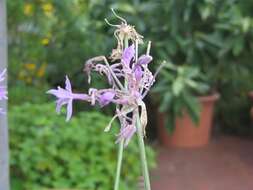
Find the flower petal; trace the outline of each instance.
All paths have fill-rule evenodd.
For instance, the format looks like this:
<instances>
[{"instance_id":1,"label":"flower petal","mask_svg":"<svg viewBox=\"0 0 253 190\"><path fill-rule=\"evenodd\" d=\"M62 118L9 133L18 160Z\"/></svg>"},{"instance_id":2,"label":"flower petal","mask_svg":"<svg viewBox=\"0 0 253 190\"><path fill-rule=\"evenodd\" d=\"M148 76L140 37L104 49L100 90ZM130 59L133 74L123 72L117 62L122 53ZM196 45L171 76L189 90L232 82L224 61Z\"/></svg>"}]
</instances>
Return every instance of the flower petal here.
<instances>
[{"instance_id":1,"label":"flower petal","mask_svg":"<svg viewBox=\"0 0 253 190\"><path fill-rule=\"evenodd\" d=\"M102 106L102 107L109 104L113 99L115 96L115 92L111 92L107 91L109 92L105 92L100 96L99 101L100 106Z\"/></svg>"},{"instance_id":2,"label":"flower petal","mask_svg":"<svg viewBox=\"0 0 253 190\"><path fill-rule=\"evenodd\" d=\"M45 93L50 94L51 94L57 97L58 97L59 93L58 90L54 89L50 89L52 90L49 90Z\"/></svg>"},{"instance_id":3,"label":"flower petal","mask_svg":"<svg viewBox=\"0 0 253 190\"><path fill-rule=\"evenodd\" d=\"M126 126L122 127L119 134L117 135L118 137L116 141L116 143L118 143L123 140L125 140L124 146L126 147L129 143L132 137L136 131L136 127L133 125L131 125L127 124Z\"/></svg>"},{"instance_id":4,"label":"flower petal","mask_svg":"<svg viewBox=\"0 0 253 190\"><path fill-rule=\"evenodd\" d=\"M137 65L135 68L135 72L134 70L136 80L139 81L141 80L143 73L142 69L140 65Z\"/></svg>"},{"instance_id":5,"label":"flower petal","mask_svg":"<svg viewBox=\"0 0 253 190\"><path fill-rule=\"evenodd\" d=\"M69 100L67 106L67 114L66 121L69 121L72 115L72 100Z\"/></svg>"},{"instance_id":6,"label":"flower petal","mask_svg":"<svg viewBox=\"0 0 253 190\"><path fill-rule=\"evenodd\" d=\"M124 65L129 67L131 61L135 54L135 49L133 43L132 45L126 48L125 49L123 52L122 57L122 61Z\"/></svg>"},{"instance_id":7,"label":"flower petal","mask_svg":"<svg viewBox=\"0 0 253 190\"><path fill-rule=\"evenodd\" d=\"M56 111L59 115L60 113L61 107L67 104L68 103L68 99L58 99L56 102Z\"/></svg>"},{"instance_id":8,"label":"flower petal","mask_svg":"<svg viewBox=\"0 0 253 190\"><path fill-rule=\"evenodd\" d=\"M63 89L60 87L57 88L59 89L52 89L47 91L48 94L51 94L57 97L58 98L65 98L63 99L68 98L73 98L73 93L72 93L67 90Z\"/></svg>"},{"instance_id":9,"label":"flower petal","mask_svg":"<svg viewBox=\"0 0 253 190\"><path fill-rule=\"evenodd\" d=\"M72 92L72 89L70 81L67 75L66 77L65 86L66 87L64 88L70 92Z\"/></svg>"},{"instance_id":10,"label":"flower petal","mask_svg":"<svg viewBox=\"0 0 253 190\"><path fill-rule=\"evenodd\" d=\"M145 65L149 64L152 60L153 59L152 56L148 55L143 55L139 57L137 64L141 65Z\"/></svg>"},{"instance_id":11,"label":"flower petal","mask_svg":"<svg viewBox=\"0 0 253 190\"><path fill-rule=\"evenodd\" d=\"M136 127L135 126L131 126L131 130L130 128L129 131L127 135L127 139L126 137L124 145L126 147L129 143L132 137L136 131Z\"/></svg>"},{"instance_id":12,"label":"flower petal","mask_svg":"<svg viewBox=\"0 0 253 190\"><path fill-rule=\"evenodd\" d=\"M153 59L152 56L148 55L143 55L141 56L140 56L137 62L138 65L146 65L150 63Z\"/></svg>"}]
</instances>

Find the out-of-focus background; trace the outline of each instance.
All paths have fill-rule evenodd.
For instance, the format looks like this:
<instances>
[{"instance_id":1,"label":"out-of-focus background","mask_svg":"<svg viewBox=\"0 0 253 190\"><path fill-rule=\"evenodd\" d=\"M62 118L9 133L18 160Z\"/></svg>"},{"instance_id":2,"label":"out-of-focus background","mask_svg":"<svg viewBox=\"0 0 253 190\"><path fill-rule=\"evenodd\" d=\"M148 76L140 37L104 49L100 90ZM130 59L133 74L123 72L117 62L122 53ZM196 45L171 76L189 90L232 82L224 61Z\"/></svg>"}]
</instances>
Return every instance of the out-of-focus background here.
<instances>
[{"instance_id":1,"label":"out-of-focus background","mask_svg":"<svg viewBox=\"0 0 253 190\"><path fill-rule=\"evenodd\" d=\"M45 93L48 89L64 84L65 74L69 76L76 91L86 92L89 88L86 77L82 70L85 60L96 55L109 55L111 50L117 45L113 35L113 29L104 22L105 17L112 23L120 23L111 12L109 8L114 8L116 12L127 20L147 40L152 40L151 53L154 59L150 66L154 72L163 59L168 62L167 67L161 72L153 89L145 101L148 107L149 121L146 140L150 144L147 149L150 166L152 170L152 184L156 190L174 189L207 190L212 189L219 190L227 188L245 190L253 188L251 180L253 175L252 128L251 99L253 87L253 2L249 0L174 0L154 1L130 0L126 1L106 0L7 0L9 59L9 118L11 186L13 190L65 189L106 190L112 189L116 165L117 147L114 143L118 127L117 122L111 134L104 134L103 129L113 114L113 107L105 108L91 108L88 104L78 103L74 105L74 117L69 123L65 123L64 113L60 116L55 115L53 100ZM133 140L125 150L122 175L121 189L137 190L140 167L136 139ZM95 76L92 86L101 87L105 85L100 76Z\"/></svg>"}]
</instances>

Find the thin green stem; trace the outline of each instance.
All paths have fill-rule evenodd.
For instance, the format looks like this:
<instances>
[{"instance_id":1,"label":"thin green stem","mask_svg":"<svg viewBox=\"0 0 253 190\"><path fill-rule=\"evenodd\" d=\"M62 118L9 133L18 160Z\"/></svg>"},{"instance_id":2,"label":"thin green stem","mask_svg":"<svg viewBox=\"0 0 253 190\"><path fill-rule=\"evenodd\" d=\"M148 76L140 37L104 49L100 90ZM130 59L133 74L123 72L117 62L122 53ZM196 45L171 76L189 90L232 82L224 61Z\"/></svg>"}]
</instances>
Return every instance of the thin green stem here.
<instances>
[{"instance_id":1,"label":"thin green stem","mask_svg":"<svg viewBox=\"0 0 253 190\"><path fill-rule=\"evenodd\" d=\"M124 144L124 140L121 140L121 142L119 144L118 156L117 167L115 182L114 186L114 190L119 190L119 186L120 180L121 169L123 154Z\"/></svg>"},{"instance_id":2,"label":"thin green stem","mask_svg":"<svg viewBox=\"0 0 253 190\"><path fill-rule=\"evenodd\" d=\"M120 144L119 142L119 150L118 155L117 168L115 182L114 186L114 190L118 190L119 188L120 176L121 172L121 168L123 156L124 144L124 140L121 140ZM124 44L125 48L128 47L128 40L126 37L124 40ZM125 81L124 86L126 90L127 87L127 81Z\"/></svg>"},{"instance_id":3,"label":"thin green stem","mask_svg":"<svg viewBox=\"0 0 253 190\"><path fill-rule=\"evenodd\" d=\"M148 43L146 54L147 55L149 55L150 54L151 42L150 40Z\"/></svg>"},{"instance_id":4,"label":"thin green stem","mask_svg":"<svg viewBox=\"0 0 253 190\"><path fill-rule=\"evenodd\" d=\"M135 63L137 66L138 56L138 40L136 40L135 43Z\"/></svg>"},{"instance_id":5,"label":"thin green stem","mask_svg":"<svg viewBox=\"0 0 253 190\"><path fill-rule=\"evenodd\" d=\"M144 178L145 190L151 190L150 180L149 175L148 167L147 163L145 150L145 146L143 138L143 133L141 124L139 116L139 113L137 117L137 121L136 124L137 122L136 128L137 126L137 133L139 145L140 154L142 169L143 176Z\"/></svg>"},{"instance_id":6,"label":"thin green stem","mask_svg":"<svg viewBox=\"0 0 253 190\"><path fill-rule=\"evenodd\" d=\"M124 48L127 48L129 44L128 43L128 37L125 37L124 40Z\"/></svg>"}]
</instances>

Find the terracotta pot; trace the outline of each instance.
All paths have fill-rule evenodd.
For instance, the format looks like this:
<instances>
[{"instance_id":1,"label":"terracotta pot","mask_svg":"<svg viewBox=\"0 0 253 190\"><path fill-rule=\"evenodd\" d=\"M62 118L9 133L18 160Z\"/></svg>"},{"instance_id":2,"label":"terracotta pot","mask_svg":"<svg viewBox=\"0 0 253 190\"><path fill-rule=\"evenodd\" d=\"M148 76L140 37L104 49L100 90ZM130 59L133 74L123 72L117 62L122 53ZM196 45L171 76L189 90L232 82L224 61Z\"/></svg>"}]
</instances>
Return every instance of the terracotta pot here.
<instances>
[{"instance_id":1,"label":"terracotta pot","mask_svg":"<svg viewBox=\"0 0 253 190\"><path fill-rule=\"evenodd\" d=\"M201 110L199 123L197 125L191 120L190 116L186 113L181 117L176 118L175 124L175 128L172 134L169 134L165 126L164 122L166 115L159 113L158 116L158 135L160 140L162 144L166 146L187 147L200 147L205 145L209 142L212 123L213 113L214 103L218 100L219 96L218 94L214 94L214 95L199 97L199 100L201 104Z\"/></svg>"},{"instance_id":2,"label":"terracotta pot","mask_svg":"<svg viewBox=\"0 0 253 190\"><path fill-rule=\"evenodd\" d=\"M251 99L253 100L253 91L250 91L248 94Z\"/></svg>"}]
</instances>

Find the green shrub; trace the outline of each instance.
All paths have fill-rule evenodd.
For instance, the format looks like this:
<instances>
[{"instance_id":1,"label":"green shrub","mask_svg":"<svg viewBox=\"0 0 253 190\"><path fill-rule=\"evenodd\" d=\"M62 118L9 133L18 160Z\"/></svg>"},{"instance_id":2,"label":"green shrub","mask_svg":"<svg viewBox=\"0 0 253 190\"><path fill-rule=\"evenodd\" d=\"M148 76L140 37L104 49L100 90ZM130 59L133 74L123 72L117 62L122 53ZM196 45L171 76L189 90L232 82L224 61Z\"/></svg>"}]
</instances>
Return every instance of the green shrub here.
<instances>
[{"instance_id":1,"label":"green shrub","mask_svg":"<svg viewBox=\"0 0 253 190\"><path fill-rule=\"evenodd\" d=\"M40 103L45 102L49 99L48 98L45 94L45 92L50 88L45 85L44 86L40 86L40 88L36 88L20 83L19 85L11 86L8 90L8 95L9 99L8 103L12 106L13 105L17 105L25 103L23 102L36 103Z\"/></svg>"},{"instance_id":2,"label":"green shrub","mask_svg":"<svg viewBox=\"0 0 253 190\"><path fill-rule=\"evenodd\" d=\"M188 65L176 66L170 63L168 63L161 72L160 79L152 91L156 93L152 96L156 96L156 99L160 99L160 111L168 113L166 125L170 132L173 132L175 125L175 121L177 117L181 117L183 115L183 111L186 111L194 122L197 123L199 122L200 110L200 105L198 99L197 101L197 96L204 95L208 93L209 87L205 82L205 77L200 71L198 67L190 66Z\"/></svg>"},{"instance_id":3,"label":"green shrub","mask_svg":"<svg viewBox=\"0 0 253 190\"><path fill-rule=\"evenodd\" d=\"M114 143L119 126L115 123L112 130L109 134L102 131L111 118L109 118L97 112L87 112L81 113L71 119L70 123L66 123L64 116L57 116L54 112L54 105L50 104L24 104L10 108L9 117L10 135L11 161L11 176L12 188L16 190L37 190L45 188L72 188L88 190L108 190L112 189L116 167L117 151L117 147ZM140 175L140 168L138 146L135 138L125 150L123 163L121 189L136 189L137 180ZM147 150L150 166L154 166L154 152L148 146Z\"/></svg>"},{"instance_id":4,"label":"green shrub","mask_svg":"<svg viewBox=\"0 0 253 190\"><path fill-rule=\"evenodd\" d=\"M60 0L48 0L44 1L38 0L33 1L27 0L20 0L18 1L7 1L8 17L9 55L9 65L12 68L9 73L9 81L11 85L16 85L18 81L30 85L35 85L38 87L48 81L54 84L60 83L67 70L69 76L77 75L82 68L82 63L90 56L106 50L108 40L104 32L104 23L103 19L92 18L93 8L93 3L85 0L78 1ZM81 74L80 77L76 79L75 84L83 85Z\"/></svg>"}]
</instances>

